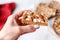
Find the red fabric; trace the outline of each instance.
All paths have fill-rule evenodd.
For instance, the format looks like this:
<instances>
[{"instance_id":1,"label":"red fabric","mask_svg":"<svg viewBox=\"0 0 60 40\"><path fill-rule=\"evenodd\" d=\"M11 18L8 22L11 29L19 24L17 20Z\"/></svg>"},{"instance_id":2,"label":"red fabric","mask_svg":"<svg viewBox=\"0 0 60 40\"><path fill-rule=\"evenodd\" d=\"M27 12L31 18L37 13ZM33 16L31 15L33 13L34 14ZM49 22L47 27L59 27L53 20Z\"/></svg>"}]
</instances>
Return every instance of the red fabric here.
<instances>
[{"instance_id":1,"label":"red fabric","mask_svg":"<svg viewBox=\"0 0 60 40\"><path fill-rule=\"evenodd\" d=\"M15 8L15 3L8 3L6 4L0 4L0 31L2 29L9 15L13 14L12 13Z\"/></svg>"}]
</instances>

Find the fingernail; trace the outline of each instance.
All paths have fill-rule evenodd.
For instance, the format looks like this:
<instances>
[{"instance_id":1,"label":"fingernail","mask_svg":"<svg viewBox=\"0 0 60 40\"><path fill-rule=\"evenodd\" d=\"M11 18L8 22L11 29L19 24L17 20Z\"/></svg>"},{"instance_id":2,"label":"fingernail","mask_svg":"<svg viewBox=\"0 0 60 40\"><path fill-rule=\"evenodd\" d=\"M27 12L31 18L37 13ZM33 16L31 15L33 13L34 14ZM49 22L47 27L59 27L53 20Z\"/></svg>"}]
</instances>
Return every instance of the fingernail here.
<instances>
[{"instance_id":1,"label":"fingernail","mask_svg":"<svg viewBox=\"0 0 60 40\"><path fill-rule=\"evenodd\" d=\"M37 29L41 26L39 25L34 25L33 27Z\"/></svg>"},{"instance_id":2,"label":"fingernail","mask_svg":"<svg viewBox=\"0 0 60 40\"><path fill-rule=\"evenodd\" d=\"M23 18L21 17L19 17L19 20Z\"/></svg>"}]
</instances>

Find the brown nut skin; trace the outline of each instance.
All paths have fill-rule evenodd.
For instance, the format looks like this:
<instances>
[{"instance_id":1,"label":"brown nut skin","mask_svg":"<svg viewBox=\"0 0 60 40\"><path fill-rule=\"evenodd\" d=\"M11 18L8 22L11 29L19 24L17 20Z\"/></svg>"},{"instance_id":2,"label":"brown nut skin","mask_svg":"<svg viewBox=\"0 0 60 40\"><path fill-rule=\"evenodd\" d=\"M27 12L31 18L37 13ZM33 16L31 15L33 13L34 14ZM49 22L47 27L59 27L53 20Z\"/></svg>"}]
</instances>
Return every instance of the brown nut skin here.
<instances>
[{"instance_id":1,"label":"brown nut skin","mask_svg":"<svg viewBox=\"0 0 60 40\"><path fill-rule=\"evenodd\" d=\"M25 25L27 24L23 24L21 20L23 19L21 18L22 19L18 19L23 16L23 12L27 10L23 10L23 11L18 12L15 18L15 20L17 24L18 25L22 26Z\"/></svg>"},{"instance_id":2,"label":"brown nut skin","mask_svg":"<svg viewBox=\"0 0 60 40\"><path fill-rule=\"evenodd\" d=\"M33 24L32 17L33 19L33 12L31 10L28 10L24 11L24 12L22 16L23 16L23 17L21 21L23 24Z\"/></svg>"},{"instance_id":3,"label":"brown nut skin","mask_svg":"<svg viewBox=\"0 0 60 40\"><path fill-rule=\"evenodd\" d=\"M60 35L60 16L57 16L54 21L53 26L54 32L55 30L56 34Z\"/></svg>"},{"instance_id":4,"label":"brown nut skin","mask_svg":"<svg viewBox=\"0 0 60 40\"><path fill-rule=\"evenodd\" d=\"M52 8L49 7L49 4L44 3L40 3L37 8L36 11L37 12L43 16L49 19L50 18L56 15L56 10Z\"/></svg>"},{"instance_id":5,"label":"brown nut skin","mask_svg":"<svg viewBox=\"0 0 60 40\"><path fill-rule=\"evenodd\" d=\"M49 3L49 7L55 9L56 11L56 13L60 13L60 3L56 1L52 1Z\"/></svg>"},{"instance_id":6,"label":"brown nut skin","mask_svg":"<svg viewBox=\"0 0 60 40\"><path fill-rule=\"evenodd\" d=\"M25 25L32 24L45 25L47 26L48 24L48 19L47 18L43 18L45 17L35 12L33 12L30 10L26 10L21 12L22 14L23 15L19 15L15 17L16 21L18 25ZM22 19L20 21L19 18L22 17ZM34 22L34 18L35 20L37 22ZM36 16L37 15L39 16ZM37 19L38 19L38 20L37 21Z\"/></svg>"}]
</instances>

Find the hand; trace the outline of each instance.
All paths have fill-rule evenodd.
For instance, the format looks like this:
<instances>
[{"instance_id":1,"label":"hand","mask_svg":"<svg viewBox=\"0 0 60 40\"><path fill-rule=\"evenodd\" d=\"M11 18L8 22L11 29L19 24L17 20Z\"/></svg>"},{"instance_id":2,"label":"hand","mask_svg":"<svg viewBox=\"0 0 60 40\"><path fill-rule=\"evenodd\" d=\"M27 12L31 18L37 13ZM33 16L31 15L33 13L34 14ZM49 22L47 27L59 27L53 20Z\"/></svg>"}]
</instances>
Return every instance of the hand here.
<instances>
[{"instance_id":1,"label":"hand","mask_svg":"<svg viewBox=\"0 0 60 40\"><path fill-rule=\"evenodd\" d=\"M20 16L21 16L23 11L16 14L13 14L9 16L3 28L0 32L0 39L3 40L17 40L20 35L21 37L21 35L26 33L33 32L38 28L39 28L39 25L28 25L22 26L17 24L16 21L15 17ZM20 18L19 20L21 20Z\"/></svg>"}]
</instances>

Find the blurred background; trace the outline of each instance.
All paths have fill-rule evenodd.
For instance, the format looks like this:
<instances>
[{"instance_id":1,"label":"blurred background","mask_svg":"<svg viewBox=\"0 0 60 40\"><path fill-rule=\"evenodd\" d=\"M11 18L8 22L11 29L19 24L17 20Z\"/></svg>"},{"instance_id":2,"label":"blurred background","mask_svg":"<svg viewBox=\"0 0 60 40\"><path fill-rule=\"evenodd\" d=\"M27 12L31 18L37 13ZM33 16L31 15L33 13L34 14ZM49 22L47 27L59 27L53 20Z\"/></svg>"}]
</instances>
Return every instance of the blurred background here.
<instances>
[{"instance_id":1,"label":"blurred background","mask_svg":"<svg viewBox=\"0 0 60 40\"><path fill-rule=\"evenodd\" d=\"M52 32L48 31L51 30L49 28L51 27L49 26L40 26L40 28L35 31L35 32L22 35L23 36L20 36L18 40L59 40L57 36L56 38L56 36L51 34ZM0 0L0 4L2 4L14 2L16 3L16 7L14 11L12 12L15 13L16 13L20 11L25 9L29 9L33 11L36 9L37 5L41 2L49 3L49 2L53 0ZM49 23L53 21L49 20ZM60 0L55 0L58 1ZM50 30L48 30L48 29L49 29Z\"/></svg>"}]
</instances>

